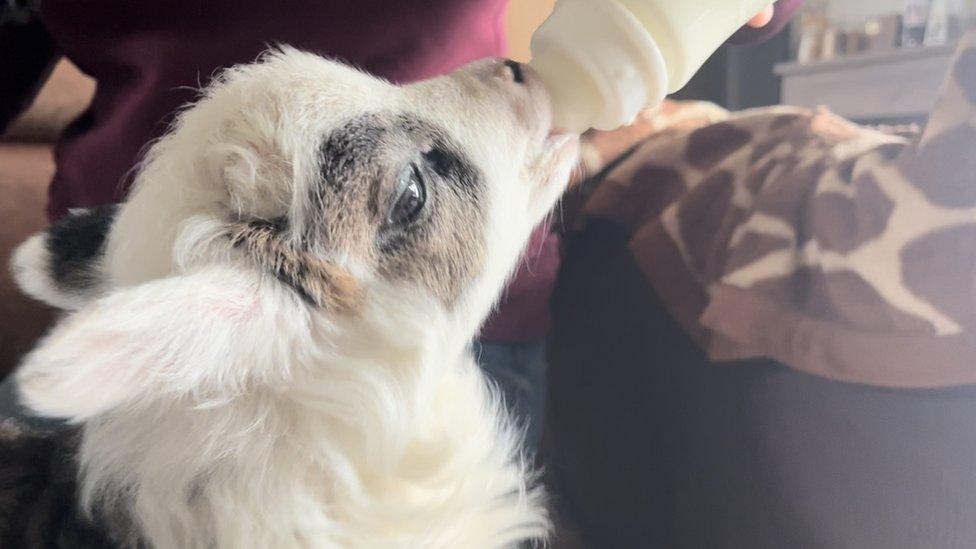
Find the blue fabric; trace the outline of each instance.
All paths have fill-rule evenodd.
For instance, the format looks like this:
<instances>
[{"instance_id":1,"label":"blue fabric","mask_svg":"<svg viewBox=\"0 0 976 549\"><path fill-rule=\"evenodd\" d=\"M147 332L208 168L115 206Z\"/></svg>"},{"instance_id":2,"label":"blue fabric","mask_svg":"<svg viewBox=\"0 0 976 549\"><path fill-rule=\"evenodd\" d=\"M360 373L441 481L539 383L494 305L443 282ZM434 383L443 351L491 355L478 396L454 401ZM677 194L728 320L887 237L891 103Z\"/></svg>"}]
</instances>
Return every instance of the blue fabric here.
<instances>
[{"instance_id":1,"label":"blue fabric","mask_svg":"<svg viewBox=\"0 0 976 549\"><path fill-rule=\"evenodd\" d=\"M545 378L546 374L545 341L521 343L499 343L477 342L474 346L474 354L479 364L489 377L500 389L510 412L526 433L526 448L533 452L537 449L540 441L545 399Z\"/></svg>"}]
</instances>

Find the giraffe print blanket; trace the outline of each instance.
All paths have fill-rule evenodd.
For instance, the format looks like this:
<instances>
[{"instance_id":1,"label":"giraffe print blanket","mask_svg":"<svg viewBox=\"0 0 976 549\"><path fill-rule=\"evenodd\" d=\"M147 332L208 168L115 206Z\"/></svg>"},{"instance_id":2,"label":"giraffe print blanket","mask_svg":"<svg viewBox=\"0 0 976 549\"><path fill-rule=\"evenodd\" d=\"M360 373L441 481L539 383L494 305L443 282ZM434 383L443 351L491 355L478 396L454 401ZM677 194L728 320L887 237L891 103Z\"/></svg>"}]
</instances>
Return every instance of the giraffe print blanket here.
<instances>
[{"instance_id":1,"label":"giraffe print blanket","mask_svg":"<svg viewBox=\"0 0 976 549\"><path fill-rule=\"evenodd\" d=\"M603 174L583 187L586 196L576 219L577 226L593 219L610 220L630 230L630 248L648 280L678 320L716 362L766 357L805 372L833 379L889 387L919 388L976 383L976 32L964 38L941 97L923 133L914 136L856 126L826 111L779 107L732 114L701 104L667 104L622 133L593 136L583 160ZM610 167L601 166L602 159L614 157L637 136L640 143Z\"/></svg>"}]
</instances>

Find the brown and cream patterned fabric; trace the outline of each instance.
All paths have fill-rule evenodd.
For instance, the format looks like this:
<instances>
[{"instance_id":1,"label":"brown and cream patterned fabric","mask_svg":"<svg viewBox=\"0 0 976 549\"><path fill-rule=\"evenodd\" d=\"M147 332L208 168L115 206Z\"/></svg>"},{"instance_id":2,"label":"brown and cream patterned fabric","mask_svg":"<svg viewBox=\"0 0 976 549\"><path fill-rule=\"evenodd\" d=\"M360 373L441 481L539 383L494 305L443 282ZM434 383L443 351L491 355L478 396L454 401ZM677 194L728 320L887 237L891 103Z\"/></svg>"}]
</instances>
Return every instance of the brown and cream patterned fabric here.
<instances>
[{"instance_id":1,"label":"brown and cream patterned fabric","mask_svg":"<svg viewBox=\"0 0 976 549\"><path fill-rule=\"evenodd\" d=\"M890 387L933 387L976 383L976 33L964 39L940 102L922 136L912 138L853 125L828 112L779 107L730 115L696 105L683 109L672 104L656 114L657 126L645 121L635 130L648 136L617 165L609 167L588 196L576 221L610 220L625 227L631 235L630 247L644 274L678 320L717 362L768 356L801 371L833 379ZM589 147L614 151L614 138L597 135ZM587 162L598 170L605 155L590 151Z\"/></svg>"}]
</instances>

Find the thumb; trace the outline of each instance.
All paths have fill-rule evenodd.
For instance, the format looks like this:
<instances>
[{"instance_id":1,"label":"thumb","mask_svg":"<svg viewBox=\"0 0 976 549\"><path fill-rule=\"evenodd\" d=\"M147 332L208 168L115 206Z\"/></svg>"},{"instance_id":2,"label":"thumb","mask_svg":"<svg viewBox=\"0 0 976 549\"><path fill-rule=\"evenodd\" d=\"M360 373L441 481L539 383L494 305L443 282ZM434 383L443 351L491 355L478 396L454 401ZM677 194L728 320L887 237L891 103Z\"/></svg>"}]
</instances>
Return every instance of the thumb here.
<instances>
[{"instance_id":1,"label":"thumb","mask_svg":"<svg viewBox=\"0 0 976 549\"><path fill-rule=\"evenodd\" d=\"M770 23L774 17L775 9L773 5L769 5L764 10L753 17L748 23L749 26L755 28L760 28L764 27Z\"/></svg>"}]
</instances>

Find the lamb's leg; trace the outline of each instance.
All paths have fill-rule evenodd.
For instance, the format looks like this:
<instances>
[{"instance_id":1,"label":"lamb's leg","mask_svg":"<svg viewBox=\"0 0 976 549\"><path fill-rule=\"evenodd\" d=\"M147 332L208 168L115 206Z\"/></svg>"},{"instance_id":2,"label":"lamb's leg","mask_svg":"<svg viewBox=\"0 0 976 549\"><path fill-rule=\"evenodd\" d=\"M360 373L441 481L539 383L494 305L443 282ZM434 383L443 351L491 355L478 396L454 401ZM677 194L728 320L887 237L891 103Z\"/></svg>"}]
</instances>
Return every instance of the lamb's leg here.
<instances>
[{"instance_id":1,"label":"lamb's leg","mask_svg":"<svg viewBox=\"0 0 976 549\"><path fill-rule=\"evenodd\" d=\"M110 205L83 210L76 210L53 225L45 231L35 235L18 247L11 259L11 270L14 278L23 292L38 300L58 308L76 311L101 294L104 286L102 260L104 256L106 239L117 212L117 206Z\"/></svg>"}]
</instances>

